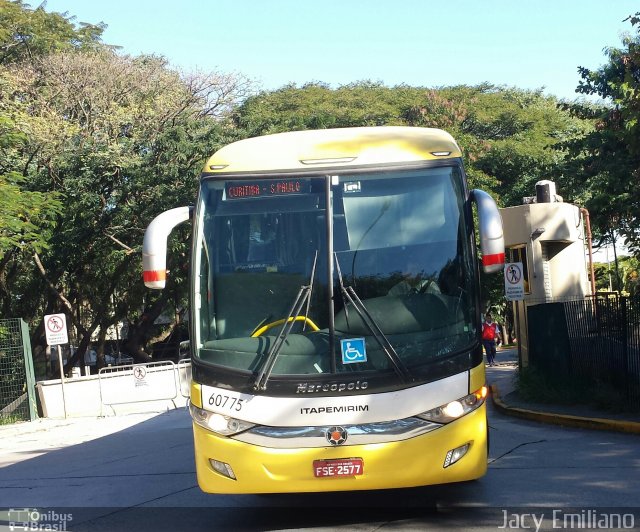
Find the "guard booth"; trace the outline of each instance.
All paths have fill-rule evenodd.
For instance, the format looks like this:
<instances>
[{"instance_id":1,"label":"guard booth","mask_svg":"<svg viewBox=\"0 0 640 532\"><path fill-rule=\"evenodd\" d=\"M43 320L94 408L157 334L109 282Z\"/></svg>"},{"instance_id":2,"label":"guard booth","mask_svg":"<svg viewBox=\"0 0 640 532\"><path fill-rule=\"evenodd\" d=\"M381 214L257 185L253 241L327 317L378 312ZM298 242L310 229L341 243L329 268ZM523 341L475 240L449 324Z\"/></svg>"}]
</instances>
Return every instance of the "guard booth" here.
<instances>
[{"instance_id":1,"label":"guard booth","mask_svg":"<svg viewBox=\"0 0 640 532\"><path fill-rule=\"evenodd\" d=\"M532 363L551 361L555 364L566 357L569 350L563 302L576 299L583 299L595 292L592 269L589 220L587 211L569 203L564 203L561 196L557 195L555 182L545 180L536 183L536 196L523 198L523 205L500 209L503 222L506 257L506 262L522 262L523 268L524 300L513 301L516 333L518 341L520 366L525 367Z\"/></svg>"}]
</instances>

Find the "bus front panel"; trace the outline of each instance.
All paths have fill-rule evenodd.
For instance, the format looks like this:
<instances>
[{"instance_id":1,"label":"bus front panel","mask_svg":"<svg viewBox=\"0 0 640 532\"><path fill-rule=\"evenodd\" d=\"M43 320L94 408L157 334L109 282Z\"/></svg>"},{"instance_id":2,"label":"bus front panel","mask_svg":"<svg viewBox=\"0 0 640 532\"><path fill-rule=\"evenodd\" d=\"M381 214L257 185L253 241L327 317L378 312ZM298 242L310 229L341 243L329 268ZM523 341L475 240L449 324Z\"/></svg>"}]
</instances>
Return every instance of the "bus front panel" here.
<instances>
[{"instance_id":1,"label":"bus front panel","mask_svg":"<svg viewBox=\"0 0 640 532\"><path fill-rule=\"evenodd\" d=\"M258 446L216 435L194 423L194 434L198 483L203 491L210 493L252 493L341 491L401 488L465 481L479 478L485 474L487 467L487 437L486 404L468 415L429 433L407 440L351 446L283 449ZM362 471L348 470L345 475L316 476L314 464L355 458L361 460ZM456 463L446 466L447 454L466 447L465 454ZM234 478L230 478L225 467L223 474L213 466L215 462L229 467Z\"/></svg>"},{"instance_id":2,"label":"bus front panel","mask_svg":"<svg viewBox=\"0 0 640 532\"><path fill-rule=\"evenodd\" d=\"M479 339L478 273L474 253L472 222L461 162L457 159L407 168L361 170L299 175L216 176L202 180L196 217L192 273L192 340L194 388L227 391L192 399L198 480L203 490L218 493L350 490L416 486L482 477L486 469L486 407L480 393L485 381ZM338 397L355 397L364 404L374 404L376 396L403 397L422 387L429 391L414 410L392 406L359 414L325 415L319 425L293 422L294 416L276 400L289 398L292 406L305 396L309 412L319 411ZM448 379L464 381L463 391L437 388ZM279 405L259 415L246 406L253 403ZM308 443L296 448L297 437ZM344 430L349 443L340 442Z\"/></svg>"}]
</instances>

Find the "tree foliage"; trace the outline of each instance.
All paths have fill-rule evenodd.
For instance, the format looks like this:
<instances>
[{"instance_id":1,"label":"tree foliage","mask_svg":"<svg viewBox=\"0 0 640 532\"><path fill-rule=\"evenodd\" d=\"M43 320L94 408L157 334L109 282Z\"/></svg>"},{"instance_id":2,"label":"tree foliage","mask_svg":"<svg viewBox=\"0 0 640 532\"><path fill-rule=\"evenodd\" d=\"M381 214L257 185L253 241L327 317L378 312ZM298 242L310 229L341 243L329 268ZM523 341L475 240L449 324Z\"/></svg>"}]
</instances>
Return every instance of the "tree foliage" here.
<instances>
[{"instance_id":1,"label":"tree foliage","mask_svg":"<svg viewBox=\"0 0 640 532\"><path fill-rule=\"evenodd\" d=\"M35 194L57 193L62 199L61 208L55 219L57 229L49 234L47 249L38 250L31 261L38 275L29 277L30 286L45 286L53 297L44 303L66 312L77 331L80 355L95 332L124 319L129 323L128 352L141 359L149 355L144 350L155 319L166 307L153 304L157 298L177 311L186 306L186 271L176 266L169 288L161 295L147 293L141 282L140 249L145 227L153 217L169 207L191 203L195 195L198 174L205 159L224 137L226 112L250 85L243 78L215 73L183 75L169 68L163 58L149 56L127 57L104 48L89 52L73 51L56 53L33 61L13 65L5 71L19 81L20 90L13 95L16 101L28 102L30 134L21 144L19 156L30 190ZM187 251L186 234L172 241L174 264L184 264Z\"/></svg>"},{"instance_id":2,"label":"tree foliage","mask_svg":"<svg viewBox=\"0 0 640 532\"><path fill-rule=\"evenodd\" d=\"M235 125L242 131L244 136L252 136L289 131L346 127L386 125L397 125L405 123L398 111L403 107L403 103L413 101L422 90L403 86L390 88L378 83L363 81L332 89L326 84L317 82L306 84L301 87L294 85L288 85L273 91L265 91L249 98L233 112Z\"/></svg>"},{"instance_id":3,"label":"tree foliage","mask_svg":"<svg viewBox=\"0 0 640 532\"><path fill-rule=\"evenodd\" d=\"M640 254L640 193L637 185L640 178L640 19L638 14L628 18L635 32L623 38L622 48L610 48L605 51L609 62L595 70L579 68L582 79L577 89L580 93L602 97L603 104L584 103L573 105L570 110L577 116L594 120L595 127L581 138L567 144L568 153L564 183L576 196L580 197L591 212L595 230L605 240L614 237L616 233L622 236L627 246L636 254Z\"/></svg>"},{"instance_id":4,"label":"tree foliage","mask_svg":"<svg viewBox=\"0 0 640 532\"><path fill-rule=\"evenodd\" d=\"M32 10L29 5L21 0L0 0L0 64L7 64L36 59L43 55L71 49L95 49L101 42L101 37L106 26L102 24L90 24L82 22L76 27L75 18L65 13L51 13L44 10L45 3Z\"/></svg>"},{"instance_id":5,"label":"tree foliage","mask_svg":"<svg viewBox=\"0 0 640 532\"><path fill-rule=\"evenodd\" d=\"M46 247L53 218L59 210L60 206L57 195L25 190L24 185L26 177L22 172L23 161L19 154L28 142L29 136L29 128L25 126L26 112L23 104L4 97L0 102L0 196L3 200L0 204L0 263L4 258L6 253L19 249L33 248L39 250ZM0 91L4 94L11 94L11 83L0 71Z\"/></svg>"},{"instance_id":6,"label":"tree foliage","mask_svg":"<svg viewBox=\"0 0 640 532\"><path fill-rule=\"evenodd\" d=\"M5 303L10 300L8 278L11 262L15 261L25 253L40 252L47 247L55 219L61 210L60 196L56 190L34 190L31 185L28 172L25 167L35 154L26 147L33 146L37 138L43 147L51 140L42 135L45 123L30 116L29 102L22 97L21 77L9 72L8 66L37 60L43 56L55 51L69 49L91 49L99 45L104 25L81 24L77 28L72 18L64 14L47 13L42 6L34 10L21 1L0 0L0 196L2 200L0 207L0 294Z\"/></svg>"},{"instance_id":7,"label":"tree foliage","mask_svg":"<svg viewBox=\"0 0 640 532\"><path fill-rule=\"evenodd\" d=\"M609 292L614 291L630 297L634 304L640 303L640 262L636 257L630 256L623 256L618 259L616 263L595 263L594 267L596 284L597 291Z\"/></svg>"}]
</instances>

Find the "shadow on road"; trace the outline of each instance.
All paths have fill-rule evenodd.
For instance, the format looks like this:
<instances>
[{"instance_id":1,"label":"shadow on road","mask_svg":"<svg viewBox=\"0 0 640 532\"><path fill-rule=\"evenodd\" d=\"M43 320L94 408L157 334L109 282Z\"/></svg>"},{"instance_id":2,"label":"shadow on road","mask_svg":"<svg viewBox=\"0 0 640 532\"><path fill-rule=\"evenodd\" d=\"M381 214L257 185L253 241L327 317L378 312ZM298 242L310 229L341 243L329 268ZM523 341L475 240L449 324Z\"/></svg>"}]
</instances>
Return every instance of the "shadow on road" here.
<instances>
[{"instance_id":1,"label":"shadow on road","mask_svg":"<svg viewBox=\"0 0 640 532\"><path fill-rule=\"evenodd\" d=\"M104 530L278 530L297 529L332 530L429 529L495 530L504 524L505 515L536 512L550 516L554 510L578 507L580 513L593 508L621 506L634 507L618 511L632 514L639 526L637 495L640 485L636 436L551 427L502 415L489 408L491 443L489 474L479 481L423 488L361 492L275 495L213 495L200 492L195 475L191 421L184 408L141 418L108 418L65 421L0 430L0 509L36 509L49 520L50 530L97 531ZM62 515L72 517L63 526L54 520ZM541 530L557 529L550 520ZM0 516L0 529L10 521Z\"/></svg>"}]
</instances>

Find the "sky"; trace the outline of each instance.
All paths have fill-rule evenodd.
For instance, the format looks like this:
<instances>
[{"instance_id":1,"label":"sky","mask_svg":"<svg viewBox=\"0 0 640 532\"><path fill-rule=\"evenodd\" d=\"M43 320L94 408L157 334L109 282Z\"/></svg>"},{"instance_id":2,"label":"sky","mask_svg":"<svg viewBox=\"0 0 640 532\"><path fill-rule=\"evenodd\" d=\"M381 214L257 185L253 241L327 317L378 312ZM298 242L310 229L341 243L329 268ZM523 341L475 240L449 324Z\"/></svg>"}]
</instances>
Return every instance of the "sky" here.
<instances>
[{"instance_id":1,"label":"sky","mask_svg":"<svg viewBox=\"0 0 640 532\"><path fill-rule=\"evenodd\" d=\"M123 47L121 51L129 55L154 54L166 56L173 67L186 71L239 73L255 81L258 88L270 90L292 83L324 82L333 87L364 80L381 82L388 86L407 85L433 88L459 84L474 85L485 82L497 85L544 91L561 99L573 100L578 97L575 91L580 79L578 66L594 69L606 64L605 48L622 46L621 37L633 29L626 18L640 10L640 4L635 0L327 0L320 1L288 0L45 0L45 10L75 16L75 22L106 23L103 42Z\"/></svg>"}]
</instances>

